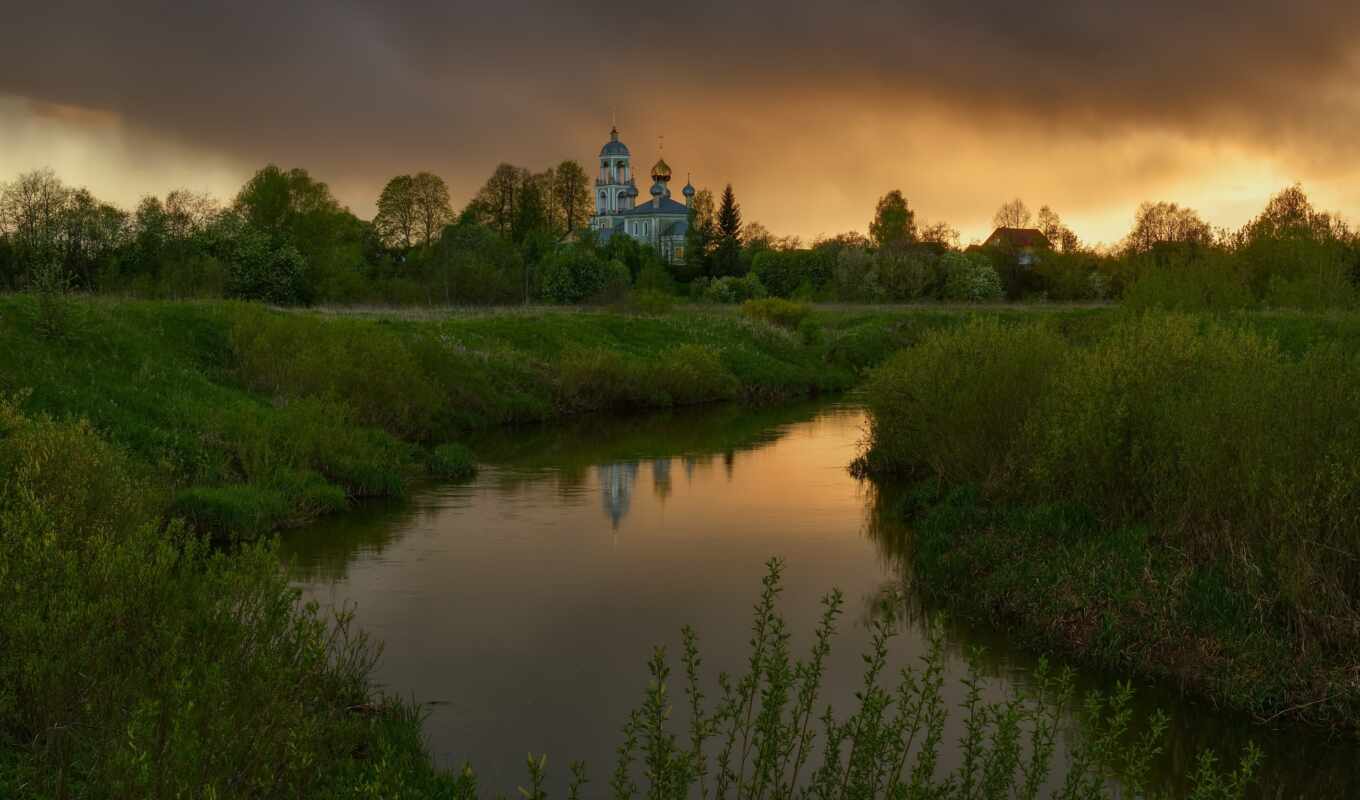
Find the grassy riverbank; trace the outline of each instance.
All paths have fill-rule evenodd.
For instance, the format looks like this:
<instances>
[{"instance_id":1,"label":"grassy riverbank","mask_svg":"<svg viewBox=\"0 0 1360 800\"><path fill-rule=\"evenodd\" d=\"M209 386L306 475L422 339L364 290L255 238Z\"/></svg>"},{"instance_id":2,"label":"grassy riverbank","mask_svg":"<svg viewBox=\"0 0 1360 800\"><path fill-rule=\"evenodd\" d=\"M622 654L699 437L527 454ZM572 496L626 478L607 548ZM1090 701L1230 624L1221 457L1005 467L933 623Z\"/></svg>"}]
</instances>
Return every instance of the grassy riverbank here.
<instances>
[{"instance_id":1,"label":"grassy riverbank","mask_svg":"<svg viewBox=\"0 0 1360 800\"><path fill-rule=\"evenodd\" d=\"M930 327L957 323L954 313L836 312L800 334L736 315L683 311L654 316L601 312L548 311L430 315L285 313L247 304L68 301L55 313L34 297L0 297L0 395L23 393L22 409L63 419L82 418L131 455L169 511L201 530L223 537L250 536L343 508L353 498L400 494L410 477L440 463L438 447L461 439L468 430L602 411L621 412L734 399L771 403L851 387L868 368Z\"/></svg>"},{"instance_id":2,"label":"grassy riverbank","mask_svg":"<svg viewBox=\"0 0 1360 800\"><path fill-rule=\"evenodd\" d=\"M19 798L219 797L436 798L471 800L482 796L473 770L438 771L423 746L415 708L380 695L370 681L377 650L343 612L332 617L300 604L270 546L253 544L222 552L157 514L129 456L82 423L27 416L6 401L0 404L0 622L0 796ZM951 709L944 674L944 643L937 625L924 661L892 678L885 669L895 622L890 612L877 617L858 704L843 717L818 702L842 601L839 593L828 594L813 648L804 659L792 655L786 623L779 615L780 565L772 561L756 610L749 663L710 703L703 698L697 634L684 630L682 730L672 720L671 665L661 647L647 663L651 679L638 707L625 721L607 797L688 797L696 785L703 796L837 799L847 797L1034 798L1045 783L1061 784L1063 798L1098 800L1116 784L1145 797L1166 723L1159 717L1142 726L1131 723L1129 692L1075 698L1070 676L1042 674L1035 690L994 701L975 670L965 682L961 707ZM1207 755L1190 778L1197 798L1237 800L1251 781L1260 753L1249 748L1235 771L1224 774ZM947 720L960 715L967 729L954 770L941 767ZM530 800L546 798L546 756L529 756L523 793ZM579 797L586 783L607 784L600 765L571 764L570 797ZM1070 711L1079 718L1082 733L1064 763L1057 762L1055 745Z\"/></svg>"},{"instance_id":3,"label":"grassy riverbank","mask_svg":"<svg viewBox=\"0 0 1360 800\"><path fill-rule=\"evenodd\" d=\"M595 312L420 319L327 317L232 304L74 303L55 317L30 298L2 298L0 304L0 604L0 795L20 797L476 797L473 778L435 770L422 744L417 710L382 696L370 680L377 649L349 621L299 604L274 551L265 543L211 547L202 533L236 539L345 505L356 496L396 493L428 464L441 471L464 466L467 456L447 445L474 427L562 417L588 410L667 406L723 398L780 399L845 388L891 352L964 320L952 312L819 312L819 328L798 334L731 316L681 312L654 318ZM1017 747L1029 724L1044 748L1062 715L1046 695L989 705L970 684L966 765L944 783L934 772L944 715L938 656L895 688L879 682L883 646L869 654L863 704L845 719L829 714L815 760L808 728L821 655L793 662L782 623L763 599L756 621L764 630L747 674L690 735L741 743L741 764L713 761L711 777L733 785L759 781L776 796L788 796L790 744L808 752L805 775L828 797L885 785L928 787L943 796L1005 797L1050 773L1052 750L1022 765ZM637 752L661 792L703 781L702 740L690 750L665 729L665 664L656 659L652 692L624 730L625 747L611 795L628 800ZM1071 797L1099 797L1116 776L1136 787L1159 728L1138 746L1125 746L1126 697L1087 705L1083 760L1067 769ZM1103 325L1091 312L1045 314L1078 339ZM530 768L530 796L541 798L539 778ZM766 587L769 599L778 593L776 571ZM1204 786L1215 786L1215 771L1206 764ZM1239 796L1239 783L1210 797ZM911 751L916 770L902 772Z\"/></svg>"},{"instance_id":4,"label":"grassy riverbank","mask_svg":"<svg viewBox=\"0 0 1360 800\"><path fill-rule=\"evenodd\" d=\"M1064 336L1061 325L1033 323L1007 327L987 320L930 335L880 368L868 390L873 440L864 464L871 472L909 474L925 487L906 504L917 532L904 555L924 592L966 614L1005 624L1038 644L1115 668L1171 677L1219 702L1265 718L1294 717L1354 730L1360 720L1360 560L1360 361L1353 346L1359 325L1352 318L1288 316L1216 317L1111 314L1087 337Z\"/></svg>"}]
</instances>

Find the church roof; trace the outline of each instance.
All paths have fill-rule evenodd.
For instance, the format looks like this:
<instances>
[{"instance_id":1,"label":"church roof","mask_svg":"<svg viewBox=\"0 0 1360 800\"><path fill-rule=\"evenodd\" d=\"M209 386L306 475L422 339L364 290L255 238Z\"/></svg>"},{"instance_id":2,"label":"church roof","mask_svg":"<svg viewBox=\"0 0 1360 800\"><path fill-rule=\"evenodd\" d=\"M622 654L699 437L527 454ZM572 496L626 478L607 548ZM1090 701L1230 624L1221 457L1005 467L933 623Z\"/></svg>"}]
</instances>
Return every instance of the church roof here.
<instances>
[{"instance_id":1,"label":"church roof","mask_svg":"<svg viewBox=\"0 0 1360 800\"><path fill-rule=\"evenodd\" d=\"M629 156L629 149L620 140L616 125L610 132L610 141L603 146L600 155L603 156Z\"/></svg>"},{"instance_id":2,"label":"church roof","mask_svg":"<svg viewBox=\"0 0 1360 800\"><path fill-rule=\"evenodd\" d=\"M662 198L659 207L655 207L652 201L641 202L633 208L618 213L623 216L680 215L688 215L688 207L670 198Z\"/></svg>"}]
</instances>

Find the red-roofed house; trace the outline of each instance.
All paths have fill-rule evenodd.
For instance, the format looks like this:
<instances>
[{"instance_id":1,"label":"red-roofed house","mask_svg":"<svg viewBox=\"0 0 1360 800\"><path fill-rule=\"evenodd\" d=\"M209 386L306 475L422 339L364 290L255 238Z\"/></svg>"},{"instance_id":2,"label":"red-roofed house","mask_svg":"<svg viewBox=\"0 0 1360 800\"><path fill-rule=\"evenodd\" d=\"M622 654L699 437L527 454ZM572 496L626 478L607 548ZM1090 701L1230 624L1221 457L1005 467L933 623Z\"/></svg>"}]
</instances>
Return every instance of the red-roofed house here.
<instances>
[{"instance_id":1,"label":"red-roofed house","mask_svg":"<svg viewBox=\"0 0 1360 800\"><path fill-rule=\"evenodd\" d=\"M998 227L983 244L983 248L993 248L1015 253L1019 264L1023 266L1028 266L1034 263L1038 252L1052 250L1052 244L1040 230L1032 228L1020 228Z\"/></svg>"}]
</instances>

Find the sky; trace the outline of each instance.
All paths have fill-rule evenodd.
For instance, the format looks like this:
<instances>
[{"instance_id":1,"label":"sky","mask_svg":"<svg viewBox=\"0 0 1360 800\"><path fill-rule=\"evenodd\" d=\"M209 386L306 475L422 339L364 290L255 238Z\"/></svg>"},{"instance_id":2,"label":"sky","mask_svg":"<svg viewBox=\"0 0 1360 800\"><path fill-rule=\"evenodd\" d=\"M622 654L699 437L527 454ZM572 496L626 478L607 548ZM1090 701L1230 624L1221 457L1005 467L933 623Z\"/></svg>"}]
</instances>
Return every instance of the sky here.
<instances>
[{"instance_id":1,"label":"sky","mask_svg":"<svg viewBox=\"0 0 1360 800\"><path fill-rule=\"evenodd\" d=\"M0 181L44 165L107 200L130 208L143 196L186 187L228 200L252 172L267 163L306 168L360 216L370 217L382 185L393 175L429 170L446 178L456 207L466 202L500 161L540 169L570 157L590 170L615 118L640 176L663 150L676 175L716 192L731 182L747 219L804 239L867 228L878 196L900 188L922 222L948 221L969 241L986 237L997 206L1018 195L1033 209L1049 204L1089 243L1114 243L1128 231L1139 202L1169 200L1196 208L1211 224L1235 229L1256 214L1275 191L1299 181L1319 206L1360 222L1360 3L1338 0L1203 2L934 1L680 2L377 0L238 0L234 3L45 1L6 11L6 45L0 49Z\"/></svg>"}]
</instances>

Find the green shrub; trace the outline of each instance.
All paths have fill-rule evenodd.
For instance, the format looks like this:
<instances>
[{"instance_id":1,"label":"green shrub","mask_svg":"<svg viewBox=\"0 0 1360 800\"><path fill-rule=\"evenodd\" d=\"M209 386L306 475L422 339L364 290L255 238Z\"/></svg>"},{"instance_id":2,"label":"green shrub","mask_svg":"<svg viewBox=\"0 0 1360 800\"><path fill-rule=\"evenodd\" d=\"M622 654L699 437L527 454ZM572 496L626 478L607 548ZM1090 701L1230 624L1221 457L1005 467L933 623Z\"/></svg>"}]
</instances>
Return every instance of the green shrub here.
<instances>
[{"instance_id":1,"label":"green shrub","mask_svg":"<svg viewBox=\"0 0 1360 800\"><path fill-rule=\"evenodd\" d=\"M1243 273L1234 261L1220 254L1200 253L1175 253L1159 259L1145 259L1134 264L1134 276L1123 292L1123 305L1134 310L1161 310L1165 311L1234 310L1254 307L1257 301Z\"/></svg>"},{"instance_id":2,"label":"green shrub","mask_svg":"<svg viewBox=\"0 0 1360 800\"><path fill-rule=\"evenodd\" d=\"M405 479L413 462L411 447L387 434L355 423L346 404L330 400L303 397L278 408L267 408L252 404L233 405L217 413L215 428L219 446L228 453L240 470L239 479L262 485L273 483L281 470L313 471L340 485L353 497L402 495Z\"/></svg>"},{"instance_id":3,"label":"green shrub","mask_svg":"<svg viewBox=\"0 0 1360 800\"><path fill-rule=\"evenodd\" d=\"M700 290L700 299L709 303L732 304L765 297L767 293L758 276L752 273L742 277L725 276L701 282L697 280L692 288Z\"/></svg>"},{"instance_id":4,"label":"green shrub","mask_svg":"<svg viewBox=\"0 0 1360 800\"><path fill-rule=\"evenodd\" d=\"M674 306L675 298L670 294L651 289L638 289L629 295L625 307L629 311L640 314L655 315L663 315L671 312Z\"/></svg>"},{"instance_id":5,"label":"green shrub","mask_svg":"<svg viewBox=\"0 0 1360 800\"><path fill-rule=\"evenodd\" d=\"M809 296L826 284L830 277L829 270L821 254L811 250L764 250L755 255L751 270L774 297L792 298L804 294Z\"/></svg>"},{"instance_id":6,"label":"green shrub","mask_svg":"<svg viewBox=\"0 0 1360 800\"><path fill-rule=\"evenodd\" d=\"M649 370L647 381L651 391L671 405L686 405L735 398L740 390L740 382L724 365L720 354L715 348L687 343L663 352Z\"/></svg>"},{"instance_id":7,"label":"green shrub","mask_svg":"<svg viewBox=\"0 0 1360 800\"><path fill-rule=\"evenodd\" d=\"M809 305L779 298L749 299L743 303L741 309L742 314L748 318L765 321L792 330L798 329L801 323L813 312Z\"/></svg>"},{"instance_id":8,"label":"green shrub","mask_svg":"<svg viewBox=\"0 0 1360 800\"><path fill-rule=\"evenodd\" d=\"M30 279L30 289L37 297L35 327L40 334L48 338L59 339L70 335L71 322L74 309L69 296L73 287L73 282L60 260L48 260L33 268Z\"/></svg>"},{"instance_id":9,"label":"green shrub","mask_svg":"<svg viewBox=\"0 0 1360 800\"><path fill-rule=\"evenodd\" d=\"M1068 353L1068 345L1046 325L1032 323L1008 328L993 318L978 318L958 330L928 331L916 346L901 352L874 373L865 391L870 412L871 458L878 470L925 471L951 482L989 485L1005 479L1013 466L1007 456L1031 408L1045 392L1052 372Z\"/></svg>"},{"instance_id":10,"label":"green shrub","mask_svg":"<svg viewBox=\"0 0 1360 800\"><path fill-rule=\"evenodd\" d=\"M251 232L240 236L231 255L226 280L226 298L257 300L282 305L306 303L310 300L310 289L306 281L306 261L293 245L275 246L265 234Z\"/></svg>"},{"instance_id":11,"label":"green shrub","mask_svg":"<svg viewBox=\"0 0 1360 800\"><path fill-rule=\"evenodd\" d=\"M562 354L557 367L559 405L569 412L616 409L634 405L643 401L644 389L640 369L617 351L597 348L573 350Z\"/></svg>"},{"instance_id":12,"label":"green shrub","mask_svg":"<svg viewBox=\"0 0 1360 800\"><path fill-rule=\"evenodd\" d=\"M289 470L279 470L273 477L272 486L286 497L289 504L289 523L301 524L319 516L341 512L348 508L349 497L345 488L332 483L321 475L310 470Z\"/></svg>"},{"instance_id":13,"label":"green shrub","mask_svg":"<svg viewBox=\"0 0 1360 800\"><path fill-rule=\"evenodd\" d=\"M27 397L26 393L11 397L0 396L0 498L7 498L0 508L16 514L19 507L39 516L28 523L63 531L124 533L152 515L161 503L158 493L142 485L137 477L142 470L120 450L104 441L87 421L59 422L45 416L30 418L20 410L20 403Z\"/></svg>"},{"instance_id":14,"label":"green shrub","mask_svg":"<svg viewBox=\"0 0 1360 800\"><path fill-rule=\"evenodd\" d=\"M447 443L434 447L427 462L429 474L439 478L453 480L466 480L475 476L478 470L475 458L471 451L463 445L455 443Z\"/></svg>"},{"instance_id":15,"label":"green shrub","mask_svg":"<svg viewBox=\"0 0 1360 800\"><path fill-rule=\"evenodd\" d=\"M981 302L998 300L1003 297L1004 291L1001 278L988 258L980 254L948 252L939 258L938 267L942 276L941 299L954 301Z\"/></svg>"},{"instance_id":16,"label":"green shrub","mask_svg":"<svg viewBox=\"0 0 1360 800\"><path fill-rule=\"evenodd\" d=\"M631 281L631 276L626 265L617 260L604 260L588 248L572 247L560 250L545 260L540 269L540 284L544 299L552 303L566 304L617 299L626 291Z\"/></svg>"},{"instance_id":17,"label":"green shrub","mask_svg":"<svg viewBox=\"0 0 1360 800\"><path fill-rule=\"evenodd\" d=\"M882 290L884 298L893 301L911 301L925 297L938 290L940 272L938 257L923 249L890 247L881 249L874 256L878 284Z\"/></svg>"},{"instance_id":18,"label":"green shrub","mask_svg":"<svg viewBox=\"0 0 1360 800\"><path fill-rule=\"evenodd\" d=\"M1360 570L1328 553L1360 551L1360 467L1360 357L1334 347L1316 346L1298 358L1285 355L1273 341L1243 329L1193 316L1130 314L1086 346L1069 345L1042 327L975 323L960 332L934 334L882 367L868 386L872 446L865 463L871 469L911 471L935 477L951 485L976 484L991 498L1016 503L1063 503L1095 509L1110 525L1153 524L1160 541L1189 553L1199 564L1224 564L1237 590L1249 593L1267 618L1284 619L1297 636L1319 639L1344 650L1360 648L1354 630L1341 623L1360 602Z\"/></svg>"},{"instance_id":19,"label":"green shrub","mask_svg":"<svg viewBox=\"0 0 1360 800\"><path fill-rule=\"evenodd\" d=\"M445 400L438 386L430 380L410 347L395 332L365 321L284 314L245 305L232 308L231 347L237 373L244 385L277 398L317 398L341 401L351 410L354 421L386 430L398 437L420 440L430 435L430 424Z\"/></svg>"},{"instance_id":20,"label":"green shrub","mask_svg":"<svg viewBox=\"0 0 1360 800\"><path fill-rule=\"evenodd\" d=\"M171 507L171 513L186 520L194 530L222 539L255 538L268 533L281 524L288 516L289 508L287 499L281 491L265 487L244 484L221 487L193 487L178 493Z\"/></svg>"},{"instance_id":21,"label":"green shrub","mask_svg":"<svg viewBox=\"0 0 1360 800\"><path fill-rule=\"evenodd\" d=\"M663 265L653 263L645 266L638 274L633 287L640 292L644 291L659 294L665 296L673 296L676 292L676 283L670 272Z\"/></svg>"},{"instance_id":22,"label":"green shrub","mask_svg":"<svg viewBox=\"0 0 1360 800\"><path fill-rule=\"evenodd\" d=\"M799 339L804 346L815 347L822 345L825 339L825 332L821 323L816 319L810 316L802 319L799 323L797 329Z\"/></svg>"},{"instance_id":23,"label":"green shrub","mask_svg":"<svg viewBox=\"0 0 1360 800\"><path fill-rule=\"evenodd\" d=\"M385 705L369 683L376 653L346 613L324 617L316 605L302 606L272 548L261 544L224 552L157 519L145 503L149 488L128 476L126 457L83 423L24 417L11 402L0 408L0 531L0 748L0 790L20 786L20 797L286 797L348 794L369 781L377 767L353 760L352 754L370 748L398 748L393 758L413 765L412 782L434 772L418 741L418 719L408 712L364 716L349 709Z\"/></svg>"}]
</instances>

